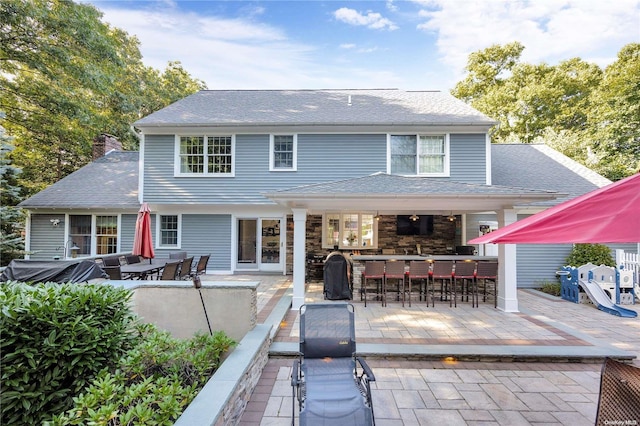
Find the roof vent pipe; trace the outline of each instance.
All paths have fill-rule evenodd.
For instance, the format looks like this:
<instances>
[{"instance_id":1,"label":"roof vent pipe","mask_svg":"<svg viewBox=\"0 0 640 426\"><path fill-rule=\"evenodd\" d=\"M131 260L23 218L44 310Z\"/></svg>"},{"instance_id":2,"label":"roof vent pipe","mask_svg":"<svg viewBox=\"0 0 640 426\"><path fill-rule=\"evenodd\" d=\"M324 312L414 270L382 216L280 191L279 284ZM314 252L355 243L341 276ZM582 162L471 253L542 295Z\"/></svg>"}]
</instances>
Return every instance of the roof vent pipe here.
<instances>
[{"instance_id":1,"label":"roof vent pipe","mask_svg":"<svg viewBox=\"0 0 640 426\"><path fill-rule=\"evenodd\" d=\"M348 106L351 106L352 104L352 99L351 95L348 95Z\"/></svg>"}]
</instances>

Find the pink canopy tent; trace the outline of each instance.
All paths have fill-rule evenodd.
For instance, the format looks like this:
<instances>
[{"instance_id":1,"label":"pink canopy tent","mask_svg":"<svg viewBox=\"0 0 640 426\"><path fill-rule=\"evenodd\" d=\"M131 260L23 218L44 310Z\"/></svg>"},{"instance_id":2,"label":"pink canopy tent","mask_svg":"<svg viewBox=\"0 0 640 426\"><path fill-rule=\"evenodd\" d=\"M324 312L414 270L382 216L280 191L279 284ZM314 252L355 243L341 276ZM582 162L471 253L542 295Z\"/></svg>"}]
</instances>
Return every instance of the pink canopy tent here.
<instances>
[{"instance_id":1,"label":"pink canopy tent","mask_svg":"<svg viewBox=\"0 0 640 426\"><path fill-rule=\"evenodd\" d=\"M566 243L640 243L640 173L634 175L555 206L546 210L482 236L468 241L469 244L499 243L545 244Z\"/></svg>"},{"instance_id":2,"label":"pink canopy tent","mask_svg":"<svg viewBox=\"0 0 640 426\"><path fill-rule=\"evenodd\" d=\"M140 208L137 219L136 224L132 254L141 256L148 259L151 259L155 257L151 231L151 225L150 210L147 203L143 203Z\"/></svg>"}]
</instances>

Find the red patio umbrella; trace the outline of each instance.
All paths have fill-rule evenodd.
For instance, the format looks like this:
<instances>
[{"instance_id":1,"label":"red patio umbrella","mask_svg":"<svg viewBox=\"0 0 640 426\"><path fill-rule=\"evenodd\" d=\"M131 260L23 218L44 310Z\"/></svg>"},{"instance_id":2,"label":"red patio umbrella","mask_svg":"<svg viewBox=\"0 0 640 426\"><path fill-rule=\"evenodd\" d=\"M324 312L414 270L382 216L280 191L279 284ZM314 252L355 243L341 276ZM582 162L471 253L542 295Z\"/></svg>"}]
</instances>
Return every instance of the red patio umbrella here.
<instances>
[{"instance_id":1,"label":"red patio umbrella","mask_svg":"<svg viewBox=\"0 0 640 426\"><path fill-rule=\"evenodd\" d=\"M151 259L155 257L152 238L151 229L150 209L147 203L142 203L138 213L136 224L132 254L141 256L148 259Z\"/></svg>"},{"instance_id":2,"label":"red patio umbrella","mask_svg":"<svg viewBox=\"0 0 640 426\"><path fill-rule=\"evenodd\" d=\"M629 177L552 207L546 210L482 236L469 241L470 244L499 243L546 244L565 243L640 243L640 173Z\"/></svg>"}]
</instances>

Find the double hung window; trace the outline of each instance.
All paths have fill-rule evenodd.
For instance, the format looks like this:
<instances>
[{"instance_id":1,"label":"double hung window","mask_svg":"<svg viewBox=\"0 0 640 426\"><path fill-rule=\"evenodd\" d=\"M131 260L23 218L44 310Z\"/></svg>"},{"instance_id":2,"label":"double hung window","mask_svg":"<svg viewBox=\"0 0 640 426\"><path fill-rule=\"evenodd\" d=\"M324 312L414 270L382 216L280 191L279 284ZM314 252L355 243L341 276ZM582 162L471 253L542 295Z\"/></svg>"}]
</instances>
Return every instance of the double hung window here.
<instances>
[{"instance_id":1,"label":"double hung window","mask_svg":"<svg viewBox=\"0 0 640 426\"><path fill-rule=\"evenodd\" d=\"M176 175L182 175L232 176L234 172L234 145L235 141L233 136L177 136L177 160Z\"/></svg>"},{"instance_id":2,"label":"double hung window","mask_svg":"<svg viewBox=\"0 0 640 426\"><path fill-rule=\"evenodd\" d=\"M441 176L448 176L449 172L449 158L448 137L445 135L389 135L389 141L390 163L389 165L390 173L404 175Z\"/></svg>"},{"instance_id":3,"label":"double hung window","mask_svg":"<svg viewBox=\"0 0 640 426\"><path fill-rule=\"evenodd\" d=\"M296 135L270 135L270 171L295 171L297 167L297 139Z\"/></svg>"},{"instance_id":4,"label":"double hung window","mask_svg":"<svg viewBox=\"0 0 640 426\"><path fill-rule=\"evenodd\" d=\"M158 231L159 237L159 247L175 248L179 247L179 223L180 225L179 215L159 215L159 227Z\"/></svg>"},{"instance_id":5,"label":"double hung window","mask_svg":"<svg viewBox=\"0 0 640 426\"><path fill-rule=\"evenodd\" d=\"M117 216L96 216L96 254L101 255L117 253L118 249L118 220Z\"/></svg>"}]
</instances>

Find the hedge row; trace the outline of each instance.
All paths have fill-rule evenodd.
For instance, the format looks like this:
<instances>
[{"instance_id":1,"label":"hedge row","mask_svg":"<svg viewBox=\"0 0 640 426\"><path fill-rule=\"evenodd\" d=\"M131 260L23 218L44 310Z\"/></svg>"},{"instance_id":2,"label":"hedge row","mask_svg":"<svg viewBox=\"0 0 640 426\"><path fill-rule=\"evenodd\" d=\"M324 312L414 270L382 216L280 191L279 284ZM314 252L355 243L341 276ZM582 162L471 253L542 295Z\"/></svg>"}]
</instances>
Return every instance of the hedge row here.
<instances>
[{"instance_id":1,"label":"hedge row","mask_svg":"<svg viewBox=\"0 0 640 426\"><path fill-rule=\"evenodd\" d=\"M1 416L0 424L93 425L113 426L134 424L171 425L193 399L222 362L223 358L236 343L221 331L210 335L198 334L189 340L177 339L149 324L141 324L130 309L131 293L127 290L96 284L54 284L27 285L22 283L1 283L0 288L0 303L2 307L0 340L2 391L0 395Z\"/></svg>"},{"instance_id":2,"label":"hedge row","mask_svg":"<svg viewBox=\"0 0 640 426\"><path fill-rule=\"evenodd\" d=\"M114 367L120 358L137 343L138 335L135 331L137 318L129 308L130 291L97 284L54 284L27 285L20 283L2 283L0 289L0 303L2 310L0 321L0 340L2 392L0 396L1 424L40 424L54 413L59 413L73 405L72 398L88 385L102 369Z\"/></svg>"}]
</instances>

